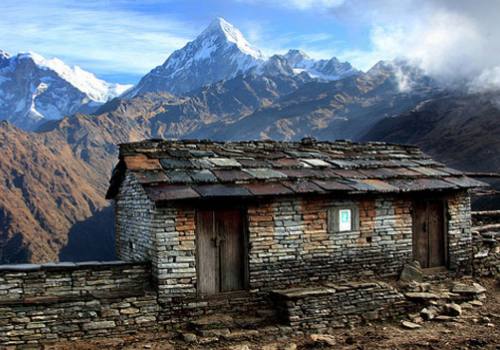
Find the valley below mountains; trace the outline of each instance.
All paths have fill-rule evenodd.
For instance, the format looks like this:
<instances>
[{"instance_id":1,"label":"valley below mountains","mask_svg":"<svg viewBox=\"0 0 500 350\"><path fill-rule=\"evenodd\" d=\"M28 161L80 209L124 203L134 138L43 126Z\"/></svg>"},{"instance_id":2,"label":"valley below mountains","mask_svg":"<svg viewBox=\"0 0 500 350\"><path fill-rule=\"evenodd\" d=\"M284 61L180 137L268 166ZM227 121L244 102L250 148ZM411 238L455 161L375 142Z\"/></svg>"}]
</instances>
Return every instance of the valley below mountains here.
<instances>
[{"instance_id":1,"label":"valley below mountains","mask_svg":"<svg viewBox=\"0 0 500 350\"><path fill-rule=\"evenodd\" d=\"M0 153L0 263L56 261L109 260L114 258L112 207L104 198L113 167L117 160L117 144L149 138L237 140L257 139L298 140L304 137L314 137L321 140L350 139L354 141L379 141L416 144L436 159L456 168L473 171L498 171L500 167L500 110L496 93L472 94L442 87L420 70L402 61L380 62L366 72L359 71L346 62L341 62L335 58L328 60L314 60L299 50L290 50L287 54L265 57L245 39L239 30L222 19L216 19L193 41L170 55L163 65L156 67L135 86L117 95L116 88L107 84L106 93L93 101L91 110L84 107L89 98L81 98L74 109L58 109L57 104L51 105L62 117L26 119L27 114L0 106ZM14 89L2 82L2 63L0 67L0 91ZM40 77L35 77L30 86L39 86ZM65 98L58 90L53 91L54 97ZM69 89L72 82L62 79L62 83Z\"/></svg>"}]
</instances>

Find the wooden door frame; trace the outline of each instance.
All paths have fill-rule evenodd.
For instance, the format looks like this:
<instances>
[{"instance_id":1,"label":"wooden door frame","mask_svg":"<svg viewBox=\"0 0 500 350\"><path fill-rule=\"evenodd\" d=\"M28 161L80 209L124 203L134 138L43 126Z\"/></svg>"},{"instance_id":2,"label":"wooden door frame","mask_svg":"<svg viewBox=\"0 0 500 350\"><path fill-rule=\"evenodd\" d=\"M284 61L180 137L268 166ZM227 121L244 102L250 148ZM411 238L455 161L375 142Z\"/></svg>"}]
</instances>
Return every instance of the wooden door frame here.
<instances>
[{"instance_id":1,"label":"wooden door frame","mask_svg":"<svg viewBox=\"0 0 500 350\"><path fill-rule=\"evenodd\" d=\"M415 242L416 236L416 224L417 220L415 220L417 213L415 209L417 202L422 202L426 203L426 212L428 209L428 203L434 201L439 202L442 209L442 213L443 217L442 224L443 225L442 229L444 250L444 267L449 268L449 239L448 230L449 226L448 221L449 221L448 214L448 202L446 197L440 196L431 196L433 195L420 198L414 198L412 202L412 259L416 258L415 257L415 252L416 246ZM427 212L425 216L428 216Z\"/></svg>"},{"instance_id":2,"label":"wooden door frame","mask_svg":"<svg viewBox=\"0 0 500 350\"><path fill-rule=\"evenodd\" d=\"M196 224L195 231L195 247L196 291L197 298L207 299L205 298L217 298L218 296L225 295L237 294L242 291L235 291L219 292L213 295L201 294L199 286L199 256L200 258L198 240L199 233L197 223L198 217L198 212L204 210L209 210L213 211L222 210L239 210L241 217L242 228L243 258L242 283L244 291L249 290L249 248L248 221L247 206L242 204L233 205L225 203L221 203L218 201L214 201L213 203L205 202L195 206L195 220ZM220 266L218 266L219 270Z\"/></svg>"}]
</instances>

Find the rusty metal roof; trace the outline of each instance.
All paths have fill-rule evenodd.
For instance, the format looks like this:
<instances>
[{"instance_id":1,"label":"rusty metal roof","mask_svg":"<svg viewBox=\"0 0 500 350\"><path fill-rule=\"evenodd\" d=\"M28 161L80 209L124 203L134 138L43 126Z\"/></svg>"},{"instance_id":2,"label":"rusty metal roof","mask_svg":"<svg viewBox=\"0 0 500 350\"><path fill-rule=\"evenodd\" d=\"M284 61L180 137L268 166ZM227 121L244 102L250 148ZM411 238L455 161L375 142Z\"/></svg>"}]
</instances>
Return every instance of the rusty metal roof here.
<instances>
[{"instance_id":1,"label":"rusty metal roof","mask_svg":"<svg viewBox=\"0 0 500 350\"><path fill-rule=\"evenodd\" d=\"M414 146L396 145L377 142L369 143L355 143L347 141L325 142L287 142L265 141L231 142L149 140L120 145L120 160L113 174L107 198L114 198L126 172L131 173L145 189L152 200L161 201L196 198L266 196L337 192L352 193L387 193L446 190L456 190L484 186L484 183L466 177L463 173L435 161Z\"/></svg>"}]
</instances>

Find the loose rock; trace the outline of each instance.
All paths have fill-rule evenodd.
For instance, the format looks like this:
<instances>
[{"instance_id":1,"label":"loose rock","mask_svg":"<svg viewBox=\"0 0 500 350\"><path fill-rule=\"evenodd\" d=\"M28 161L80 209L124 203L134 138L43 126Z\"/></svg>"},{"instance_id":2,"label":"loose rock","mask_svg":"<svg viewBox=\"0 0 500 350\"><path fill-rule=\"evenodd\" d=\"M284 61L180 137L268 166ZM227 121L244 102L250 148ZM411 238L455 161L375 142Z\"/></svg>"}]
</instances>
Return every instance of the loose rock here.
<instances>
[{"instance_id":1,"label":"loose rock","mask_svg":"<svg viewBox=\"0 0 500 350\"><path fill-rule=\"evenodd\" d=\"M325 345L334 346L336 345L336 342L335 337L331 336L332 335L320 334L311 334L310 337L310 339L316 343Z\"/></svg>"},{"instance_id":2,"label":"loose rock","mask_svg":"<svg viewBox=\"0 0 500 350\"><path fill-rule=\"evenodd\" d=\"M411 329L416 329L421 328L421 325L408 321L403 320L401 323L401 324L404 328Z\"/></svg>"},{"instance_id":3,"label":"loose rock","mask_svg":"<svg viewBox=\"0 0 500 350\"><path fill-rule=\"evenodd\" d=\"M460 316L462 313L462 309L460 305L453 303L449 303L451 304L445 304L443 308L444 313L449 316Z\"/></svg>"}]
</instances>

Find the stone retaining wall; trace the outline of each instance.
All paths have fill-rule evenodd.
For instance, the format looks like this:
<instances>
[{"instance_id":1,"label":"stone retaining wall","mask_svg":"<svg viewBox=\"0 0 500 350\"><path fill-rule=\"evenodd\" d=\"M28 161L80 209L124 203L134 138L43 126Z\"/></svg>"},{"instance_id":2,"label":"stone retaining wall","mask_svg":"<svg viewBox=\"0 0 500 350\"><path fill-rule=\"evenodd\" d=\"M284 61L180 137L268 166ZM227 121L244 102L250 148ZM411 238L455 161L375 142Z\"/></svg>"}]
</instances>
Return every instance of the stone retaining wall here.
<instances>
[{"instance_id":1,"label":"stone retaining wall","mask_svg":"<svg viewBox=\"0 0 500 350\"><path fill-rule=\"evenodd\" d=\"M150 287L150 272L149 263L132 263L120 261L101 263L97 262L48 264L40 265L31 264L13 265L0 265L0 304L18 301L22 302L71 299L72 298L117 295L123 293L127 294L132 292L141 293Z\"/></svg>"},{"instance_id":2,"label":"stone retaining wall","mask_svg":"<svg viewBox=\"0 0 500 350\"><path fill-rule=\"evenodd\" d=\"M390 319L404 315L408 308L408 303L403 295L389 285L383 282L369 283L359 283L327 284L317 287L301 288L273 291L272 295L283 321L296 330L310 332L322 332L332 328L343 327L360 323L366 321Z\"/></svg>"},{"instance_id":3,"label":"stone retaining wall","mask_svg":"<svg viewBox=\"0 0 500 350\"><path fill-rule=\"evenodd\" d=\"M103 263L94 262L73 264L69 263L38 265L5 265L0 267L0 347L44 343L57 340L93 337L98 335L115 334L125 334L155 327L159 309L156 292L152 290L150 283L150 269L148 263L129 263L119 261Z\"/></svg>"}]
</instances>

